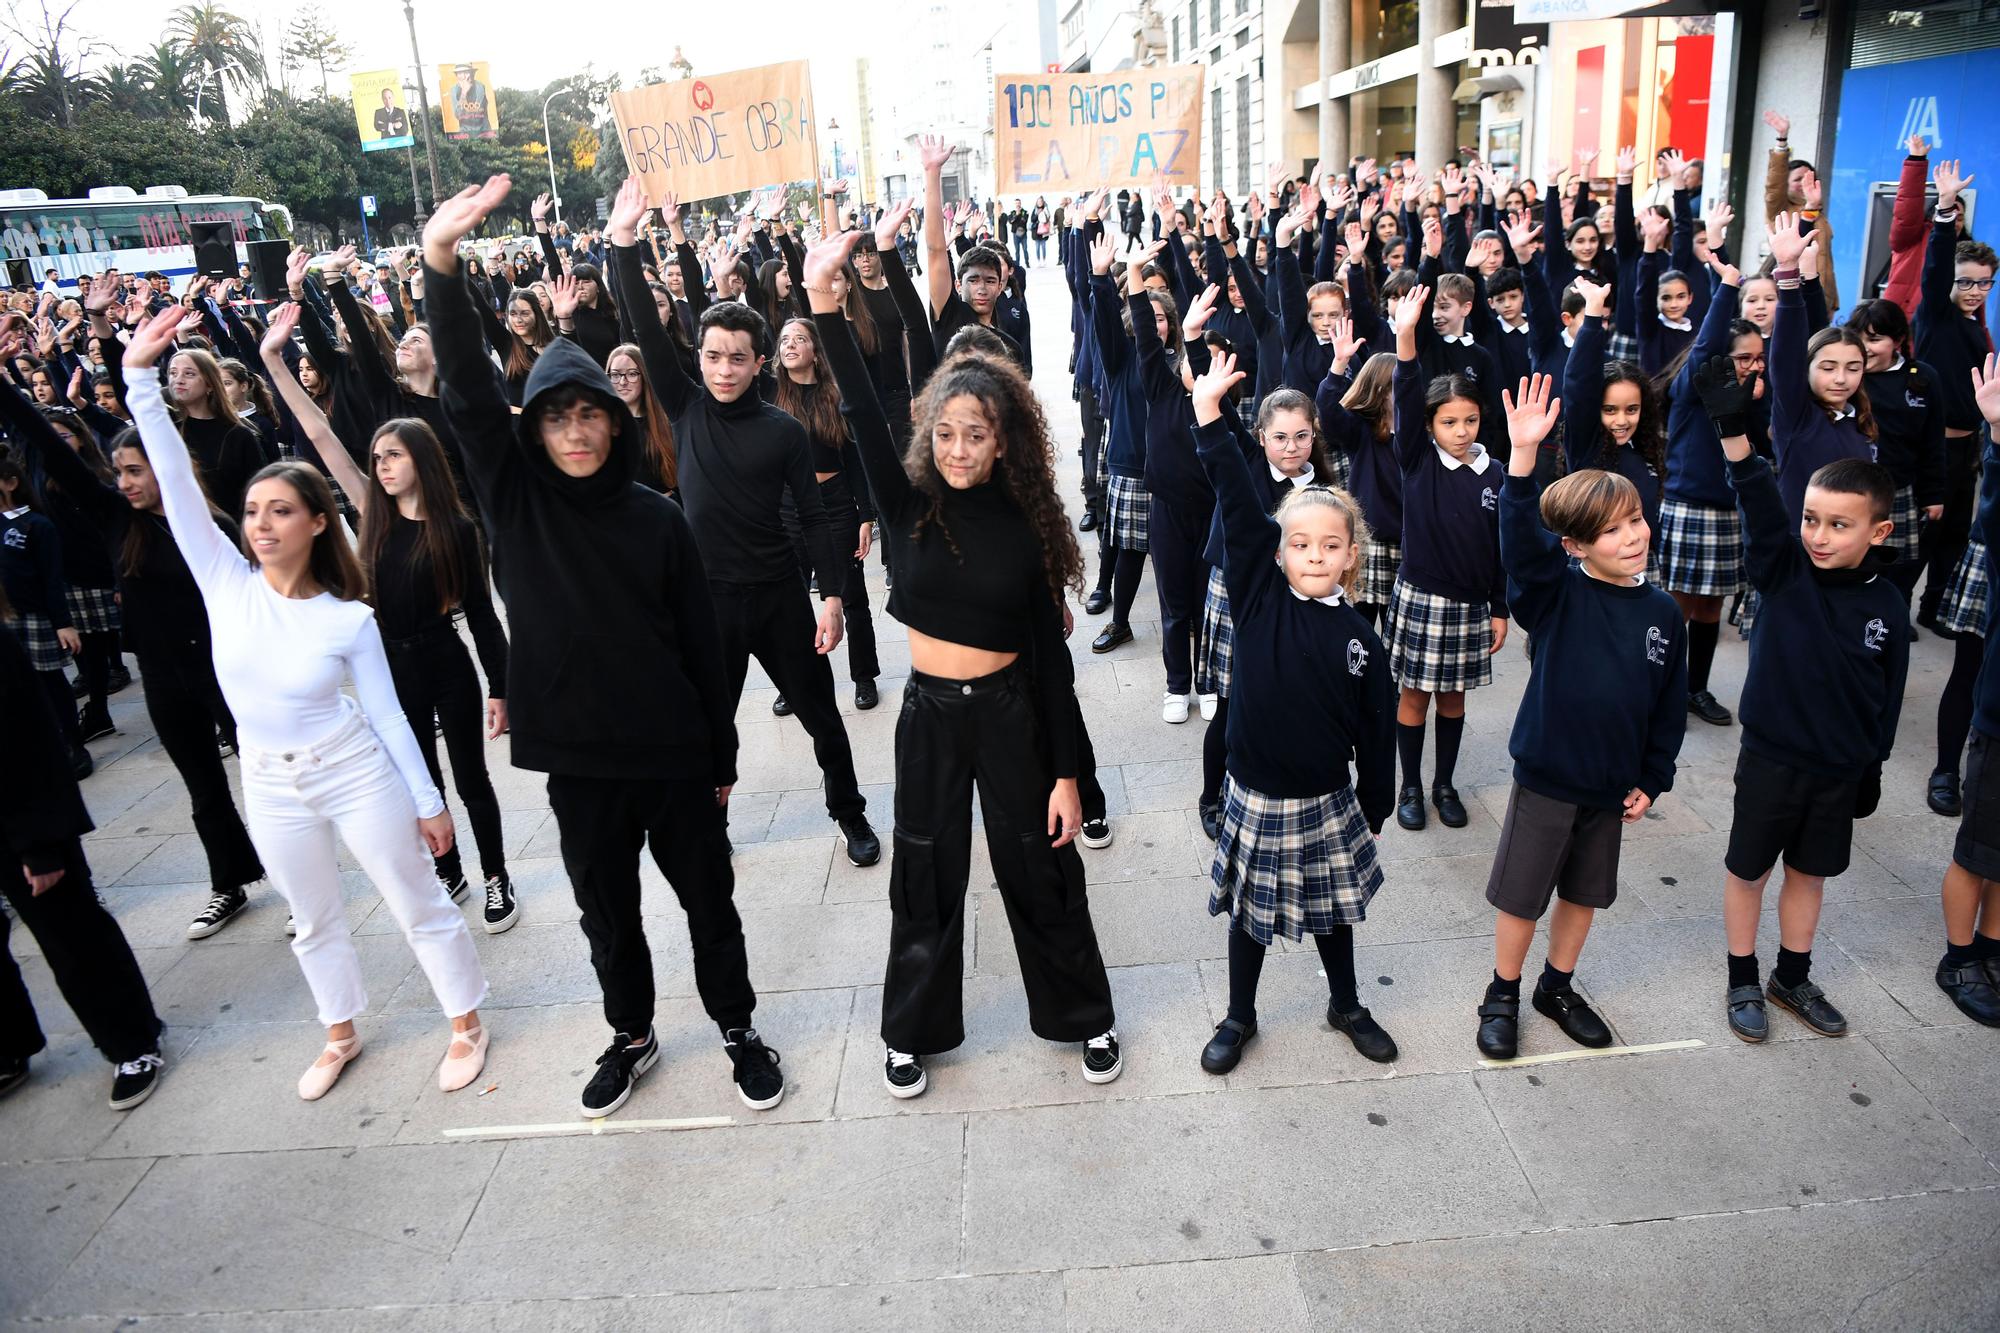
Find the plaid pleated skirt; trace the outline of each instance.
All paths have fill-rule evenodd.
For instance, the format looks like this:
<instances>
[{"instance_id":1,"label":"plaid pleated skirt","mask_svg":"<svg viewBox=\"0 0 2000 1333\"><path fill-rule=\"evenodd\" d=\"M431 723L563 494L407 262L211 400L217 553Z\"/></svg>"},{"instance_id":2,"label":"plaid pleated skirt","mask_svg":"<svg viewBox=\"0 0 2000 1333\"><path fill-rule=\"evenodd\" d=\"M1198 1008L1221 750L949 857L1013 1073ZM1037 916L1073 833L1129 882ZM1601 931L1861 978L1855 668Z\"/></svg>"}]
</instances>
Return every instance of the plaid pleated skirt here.
<instances>
[{"instance_id":1,"label":"plaid pleated skirt","mask_svg":"<svg viewBox=\"0 0 2000 1333\"><path fill-rule=\"evenodd\" d=\"M1743 594L1736 622L1740 638L1747 641L1751 637L1751 633L1761 605L1761 594L1756 588L1748 588Z\"/></svg>"},{"instance_id":2,"label":"plaid pleated skirt","mask_svg":"<svg viewBox=\"0 0 2000 1333\"><path fill-rule=\"evenodd\" d=\"M1912 486L1897 488L1892 506L1891 519L1894 527L1884 546L1896 551L1898 564L1912 565L1919 560L1920 514Z\"/></svg>"},{"instance_id":3,"label":"plaid pleated skirt","mask_svg":"<svg viewBox=\"0 0 2000 1333\"><path fill-rule=\"evenodd\" d=\"M1391 671L1400 686L1430 692L1456 692L1492 684L1491 660L1492 628L1488 602L1461 602L1421 590L1398 577L1388 602L1387 634Z\"/></svg>"},{"instance_id":4,"label":"plaid pleated skirt","mask_svg":"<svg viewBox=\"0 0 2000 1333\"><path fill-rule=\"evenodd\" d=\"M1221 570L1211 566L1200 619L1197 625L1194 658L1194 679L1197 692L1229 697L1233 660L1233 621Z\"/></svg>"},{"instance_id":5,"label":"plaid pleated skirt","mask_svg":"<svg viewBox=\"0 0 2000 1333\"><path fill-rule=\"evenodd\" d=\"M1352 460L1350 455L1342 450L1326 450L1326 459L1332 475L1332 485L1344 491L1351 491Z\"/></svg>"},{"instance_id":6,"label":"plaid pleated skirt","mask_svg":"<svg viewBox=\"0 0 2000 1333\"><path fill-rule=\"evenodd\" d=\"M1740 513L1734 508L1708 508L1665 497L1659 509L1660 530L1653 544L1660 570L1659 581L1666 590L1697 596L1732 596L1746 588L1743 553L1744 546Z\"/></svg>"},{"instance_id":7,"label":"plaid pleated skirt","mask_svg":"<svg viewBox=\"0 0 2000 1333\"><path fill-rule=\"evenodd\" d=\"M1108 478L1106 495L1109 529L1109 543L1113 548L1143 552L1148 550L1151 499L1143 480L1114 474Z\"/></svg>"},{"instance_id":8,"label":"plaid pleated skirt","mask_svg":"<svg viewBox=\"0 0 2000 1333\"><path fill-rule=\"evenodd\" d=\"M1988 553L1983 541L1973 536L1944 588L1938 610L1939 623L1952 631L1986 637L1988 630L1990 607Z\"/></svg>"},{"instance_id":9,"label":"plaid pleated skirt","mask_svg":"<svg viewBox=\"0 0 2000 1333\"><path fill-rule=\"evenodd\" d=\"M1294 940L1365 920L1366 907L1383 882L1374 840L1351 786L1318 797L1274 798L1249 789L1228 774L1224 783L1222 820L1211 873L1210 915L1229 914L1233 926L1266 946L1279 934Z\"/></svg>"},{"instance_id":10,"label":"plaid pleated skirt","mask_svg":"<svg viewBox=\"0 0 2000 1333\"><path fill-rule=\"evenodd\" d=\"M108 588L84 588L70 587L67 591L67 604L74 627L80 634L110 632L119 629L122 624L119 607L113 590Z\"/></svg>"},{"instance_id":11,"label":"plaid pleated skirt","mask_svg":"<svg viewBox=\"0 0 2000 1333\"><path fill-rule=\"evenodd\" d=\"M58 640L52 623L44 613L18 610L14 630L36 672L61 671L72 660Z\"/></svg>"},{"instance_id":12,"label":"plaid pleated skirt","mask_svg":"<svg viewBox=\"0 0 2000 1333\"><path fill-rule=\"evenodd\" d=\"M1365 551L1355 599L1358 604L1386 607L1390 602L1402 561L1402 549L1399 544L1373 537Z\"/></svg>"}]
</instances>

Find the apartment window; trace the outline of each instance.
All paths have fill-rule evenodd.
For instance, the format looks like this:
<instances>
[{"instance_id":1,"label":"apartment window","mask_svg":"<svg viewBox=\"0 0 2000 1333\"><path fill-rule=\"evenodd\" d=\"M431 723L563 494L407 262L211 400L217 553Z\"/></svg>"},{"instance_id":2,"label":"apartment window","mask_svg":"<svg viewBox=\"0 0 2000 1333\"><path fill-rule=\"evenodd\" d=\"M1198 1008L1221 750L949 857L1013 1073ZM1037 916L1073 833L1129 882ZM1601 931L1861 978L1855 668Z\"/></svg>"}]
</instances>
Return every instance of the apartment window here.
<instances>
[{"instance_id":1,"label":"apartment window","mask_svg":"<svg viewBox=\"0 0 2000 1333\"><path fill-rule=\"evenodd\" d=\"M1189 0L1188 11L1188 45L1191 50L1199 44L1199 0Z\"/></svg>"},{"instance_id":2,"label":"apartment window","mask_svg":"<svg viewBox=\"0 0 2000 1333\"><path fill-rule=\"evenodd\" d=\"M1177 18L1172 21L1171 30L1171 50L1173 62L1179 63L1181 55L1181 21Z\"/></svg>"},{"instance_id":3,"label":"apartment window","mask_svg":"<svg viewBox=\"0 0 2000 1333\"><path fill-rule=\"evenodd\" d=\"M1210 9L1211 31L1219 32L1222 25L1222 0L1210 0Z\"/></svg>"},{"instance_id":4,"label":"apartment window","mask_svg":"<svg viewBox=\"0 0 2000 1333\"><path fill-rule=\"evenodd\" d=\"M1251 134L1251 91L1249 75L1242 75L1236 80L1236 154L1238 166L1238 193L1246 193L1250 190ZM1220 181L1218 172L1218 189Z\"/></svg>"},{"instance_id":5,"label":"apartment window","mask_svg":"<svg viewBox=\"0 0 2000 1333\"><path fill-rule=\"evenodd\" d=\"M1247 13L1249 8L1249 0L1236 0L1235 7L1235 13L1240 16Z\"/></svg>"},{"instance_id":6,"label":"apartment window","mask_svg":"<svg viewBox=\"0 0 2000 1333\"><path fill-rule=\"evenodd\" d=\"M1218 191L1224 188L1223 173L1222 131L1223 127L1223 91L1219 86L1211 89L1211 123L1209 141L1213 146L1211 150L1212 164L1212 188Z\"/></svg>"},{"instance_id":7,"label":"apartment window","mask_svg":"<svg viewBox=\"0 0 2000 1333\"><path fill-rule=\"evenodd\" d=\"M1235 38L1235 48L1241 50L1249 44L1250 36L1249 29L1246 27L1237 31Z\"/></svg>"}]
</instances>

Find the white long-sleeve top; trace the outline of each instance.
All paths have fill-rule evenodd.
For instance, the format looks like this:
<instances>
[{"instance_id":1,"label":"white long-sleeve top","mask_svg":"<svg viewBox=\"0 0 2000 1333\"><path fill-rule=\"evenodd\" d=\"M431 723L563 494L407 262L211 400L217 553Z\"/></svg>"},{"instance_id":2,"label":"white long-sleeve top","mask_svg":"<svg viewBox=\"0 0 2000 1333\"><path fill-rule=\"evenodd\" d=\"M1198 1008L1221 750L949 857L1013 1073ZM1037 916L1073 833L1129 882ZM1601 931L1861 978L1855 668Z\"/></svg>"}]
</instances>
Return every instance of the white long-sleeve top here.
<instances>
[{"instance_id":1,"label":"white long-sleeve top","mask_svg":"<svg viewBox=\"0 0 2000 1333\"><path fill-rule=\"evenodd\" d=\"M426 767L395 690L375 616L365 602L340 600L327 591L306 599L280 595L214 524L184 443L164 403L156 376L145 372L128 382L128 405L157 477L167 521L207 606L217 680L245 744L268 752L304 748L332 734L347 716L341 685L351 676L362 711L411 794L419 817L435 816L446 807Z\"/></svg>"}]
</instances>

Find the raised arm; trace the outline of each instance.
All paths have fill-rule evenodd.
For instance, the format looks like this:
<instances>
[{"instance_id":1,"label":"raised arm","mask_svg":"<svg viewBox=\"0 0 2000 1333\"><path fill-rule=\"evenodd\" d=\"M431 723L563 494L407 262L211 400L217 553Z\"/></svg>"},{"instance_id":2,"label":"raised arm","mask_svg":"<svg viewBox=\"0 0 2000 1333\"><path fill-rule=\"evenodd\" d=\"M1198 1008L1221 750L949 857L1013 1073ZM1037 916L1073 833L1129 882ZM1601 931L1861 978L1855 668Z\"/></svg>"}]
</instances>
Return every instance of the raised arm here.
<instances>
[{"instance_id":1,"label":"raised arm","mask_svg":"<svg viewBox=\"0 0 2000 1333\"><path fill-rule=\"evenodd\" d=\"M918 148L924 176L924 216L922 226L925 256L924 260L933 317L941 314L953 293L954 272L944 227L944 205L942 195L942 169L954 151L941 136L926 135L919 137Z\"/></svg>"},{"instance_id":2,"label":"raised arm","mask_svg":"<svg viewBox=\"0 0 2000 1333\"><path fill-rule=\"evenodd\" d=\"M481 186L470 186L438 204L424 230L423 243L428 315L443 408L460 442L467 474L486 506L503 495L518 478L522 464L513 443L514 418L503 374L490 358L457 253L458 242L504 201L511 189L511 178L503 174L491 177Z\"/></svg>"},{"instance_id":3,"label":"raised arm","mask_svg":"<svg viewBox=\"0 0 2000 1333\"><path fill-rule=\"evenodd\" d=\"M883 275L903 323L912 395L919 392L936 368L937 356L929 318L898 250L893 244L885 248L877 245Z\"/></svg>"},{"instance_id":4,"label":"raised arm","mask_svg":"<svg viewBox=\"0 0 2000 1333\"><path fill-rule=\"evenodd\" d=\"M1771 436L1773 451L1782 463L1789 446L1817 407L1810 393L1807 376L1807 313L1800 288L1797 260L1804 248L1804 239L1792 228L1788 214L1781 214L1769 237L1777 267L1776 274L1779 296L1768 352L1768 376L1772 405Z\"/></svg>"},{"instance_id":5,"label":"raised arm","mask_svg":"<svg viewBox=\"0 0 2000 1333\"><path fill-rule=\"evenodd\" d=\"M636 177L628 176L613 199L606 226L607 260L614 302L630 325L648 376L671 416L685 409L668 401L669 392L682 404L692 390L679 352L661 318L644 272L644 253L638 244L638 225L647 208L646 195ZM678 214L678 199L669 192L661 205L663 212Z\"/></svg>"},{"instance_id":6,"label":"raised arm","mask_svg":"<svg viewBox=\"0 0 2000 1333\"><path fill-rule=\"evenodd\" d=\"M360 511L365 512L373 491L322 411L287 367L282 355L300 318L300 305L289 302L275 309L260 351L260 363L311 448L315 451L324 467Z\"/></svg>"},{"instance_id":7,"label":"raised arm","mask_svg":"<svg viewBox=\"0 0 2000 1333\"><path fill-rule=\"evenodd\" d=\"M1562 413L1562 400L1550 400L1551 378L1543 374L1520 380L1514 391L1502 390L1503 405L1507 415L1510 443L1508 472L1499 503L1498 533L1501 563L1509 581L1508 605L1531 633L1547 606L1548 589L1565 578L1569 562L1558 538L1541 521L1539 506L1541 487L1533 475L1542 444Z\"/></svg>"},{"instance_id":8,"label":"raised arm","mask_svg":"<svg viewBox=\"0 0 2000 1333\"><path fill-rule=\"evenodd\" d=\"M811 307L818 336L841 393L843 412L851 426L866 482L881 513L893 523L908 517L912 503L921 499L904 469L892 431L850 327L832 291L831 282L849 256L857 235L849 232L815 244L803 257L804 291Z\"/></svg>"},{"instance_id":9,"label":"raised arm","mask_svg":"<svg viewBox=\"0 0 2000 1333\"><path fill-rule=\"evenodd\" d=\"M128 507L117 488L101 480L57 432L32 401L11 383L0 385L0 426L16 445L32 449L44 474L78 505L100 518ZM11 359L17 349L7 340L0 340L0 359ZM14 334L11 339L17 343L20 334Z\"/></svg>"},{"instance_id":10,"label":"raised arm","mask_svg":"<svg viewBox=\"0 0 2000 1333\"><path fill-rule=\"evenodd\" d=\"M1574 344L1566 361L1562 399L1569 409L1563 444L1566 465L1572 471L1592 466L1600 451L1601 430L1598 417L1603 396L1603 371L1608 336L1605 323L1607 288L1579 278L1586 300L1584 316L1576 327Z\"/></svg>"},{"instance_id":11,"label":"raised arm","mask_svg":"<svg viewBox=\"0 0 2000 1333\"><path fill-rule=\"evenodd\" d=\"M1278 550L1279 529L1261 505L1254 488L1249 462L1222 418L1227 392L1245 377L1230 353L1215 357L1208 373L1197 379L1191 392L1196 423L1194 433L1197 455L1214 489L1225 542L1224 580L1234 604L1244 606L1261 587L1277 576L1273 557Z\"/></svg>"},{"instance_id":12,"label":"raised arm","mask_svg":"<svg viewBox=\"0 0 2000 1333\"><path fill-rule=\"evenodd\" d=\"M124 366L132 373L128 402L159 486L166 518L190 571L206 597L214 595L237 579L253 576L246 561L215 524L189 452L165 404L154 367L159 357L170 348L183 319L183 311L177 305L141 322L124 354Z\"/></svg>"},{"instance_id":13,"label":"raised arm","mask_svg":"<svg viewBox=\"0 0 2000 1333\"><path fill-rule=\"evenodd\" d=\"M1423 316L1429 296L1429 290L1419 284L1396 299L1393 309L1397 361L1392 378L1393 431L1401 470L1408 472L1420 466L1432 448L1425 408L1425 380L1417 357L1416 326Z\"/></svg>"}]
</instances>

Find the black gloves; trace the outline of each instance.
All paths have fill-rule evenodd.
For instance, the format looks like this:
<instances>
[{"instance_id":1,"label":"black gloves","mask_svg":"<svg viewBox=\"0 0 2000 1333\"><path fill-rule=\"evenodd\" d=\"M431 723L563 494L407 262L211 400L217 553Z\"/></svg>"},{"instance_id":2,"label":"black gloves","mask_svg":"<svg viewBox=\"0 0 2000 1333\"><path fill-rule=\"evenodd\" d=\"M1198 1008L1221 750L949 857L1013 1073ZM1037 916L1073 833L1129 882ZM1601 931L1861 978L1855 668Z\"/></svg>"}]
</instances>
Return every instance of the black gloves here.
<instances>
[{"instance_id":1,"label":"black gloves","mask_svg":"<svg viewBox=\"0 0 2000 1333\"><path fill-rule=\"evenodd\" d=\"M1708 415L1722 438L1747 435L1749 419L1755 396L1755 378L1739 382L1728 356L1717 355L1697 367L1693 377L1693 385Z\"/></svg>"},{"instance_id":2,"label":"black gloves","mask_svg":"<svg viewBox=\"0 0 2000 1333\"><path fill-rule=\"evenodd\" d=\"M1854 816L1857 820L1866 818L1874 813L1878 807L1881 796L1881 771L1879 766L1870 770L1861 780L1857 788L1854 810Z\"/></svg>"}]
</instances>

